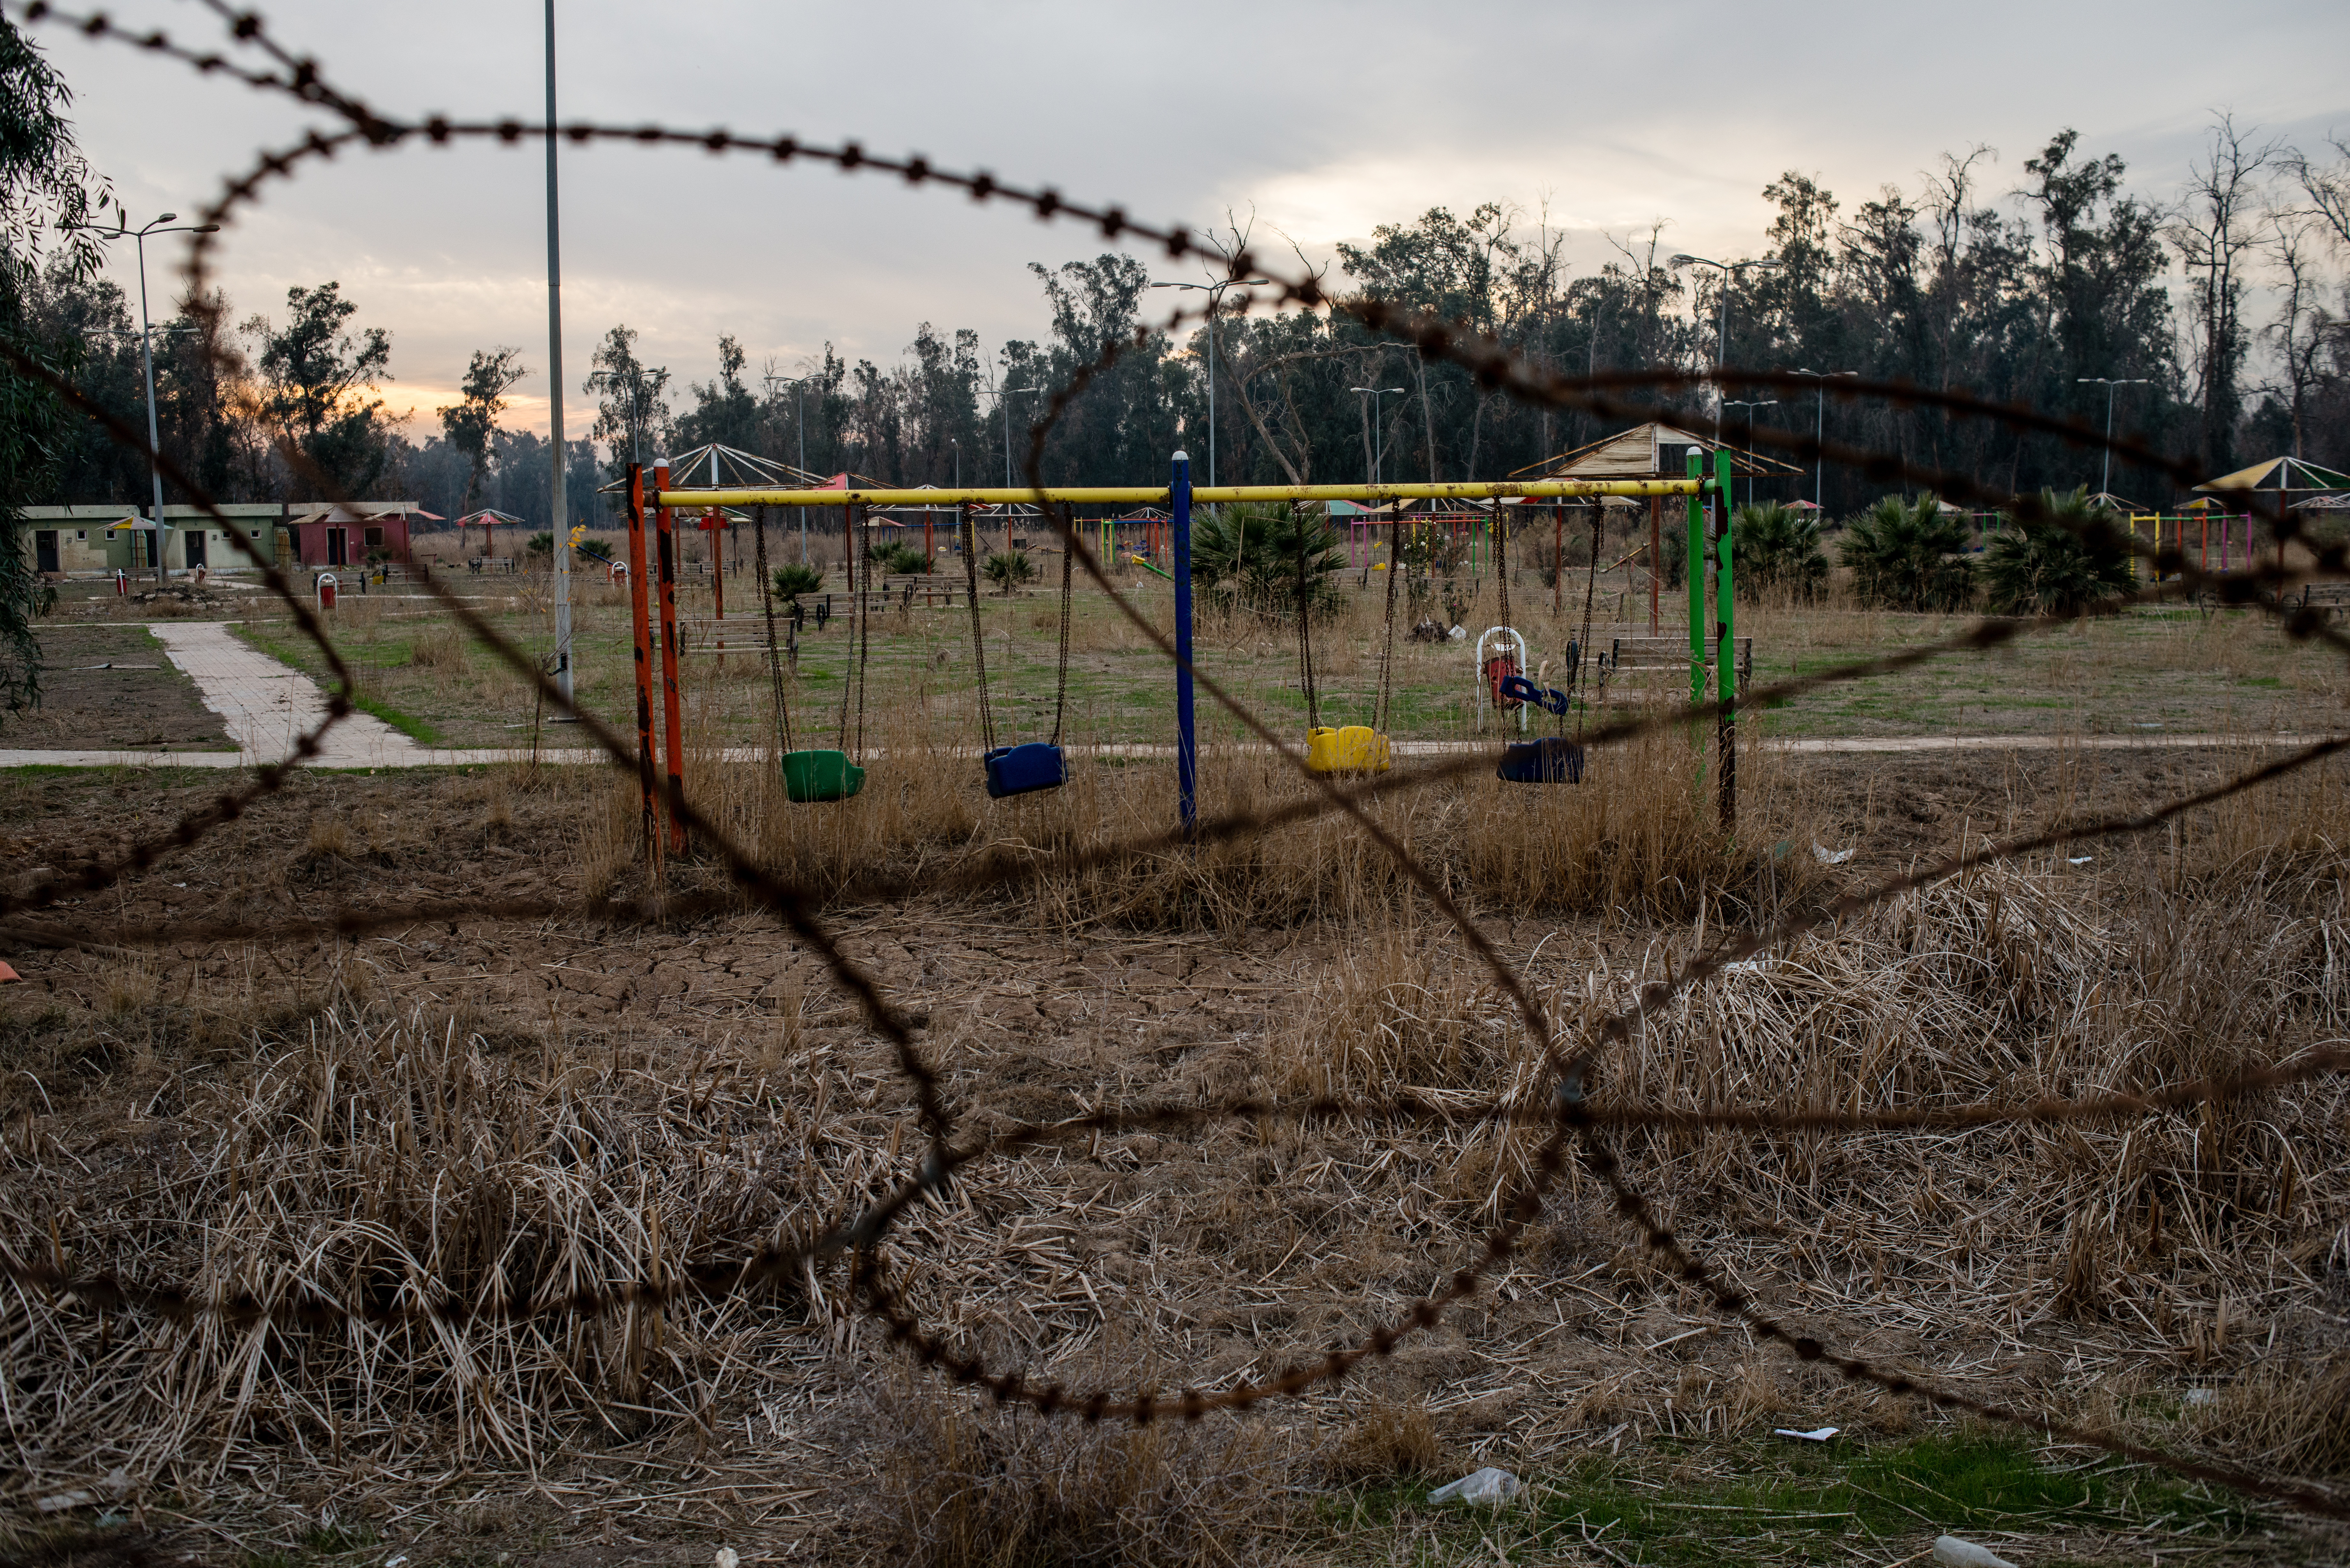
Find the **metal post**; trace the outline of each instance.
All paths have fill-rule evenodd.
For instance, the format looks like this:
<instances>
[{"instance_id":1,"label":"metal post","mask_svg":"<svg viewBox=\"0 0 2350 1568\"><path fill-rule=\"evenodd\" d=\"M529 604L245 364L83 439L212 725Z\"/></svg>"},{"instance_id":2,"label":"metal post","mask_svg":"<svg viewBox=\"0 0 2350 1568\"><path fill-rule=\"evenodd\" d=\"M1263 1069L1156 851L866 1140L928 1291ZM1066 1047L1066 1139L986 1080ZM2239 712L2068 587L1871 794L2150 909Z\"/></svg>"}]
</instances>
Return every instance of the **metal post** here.
<instances>
[{"instance_id":1,"label":"metal post","mask_svg":"<svg viewBox=\"0 0 2350 1568\"><path fill-rule=\"evenodd\" d=\"M1690 701L1693 706L1705 701L1706 553L1704 498L1700 493L1693 490L1688 497L1688 545L1687 566L1690 654ZM1700 449L1691 446L1687 454L1687 478L1701 481L1703 474L1703 456Z\"/></svg>"},{"instance_id":2,"label":"metal post","mask_svg":"<svg viewBox=\"0 0 2350 1568\"><path fill-rule=\"evenodd\" d=\"M655 813L656 763L652 706L652 660L648 598L643 470L632 461L629 468L629 557L636 685L636 711L639 747L638 761L642 799L642 823L650 870L658 882L663 850Z\"/></svg>"},{"instance_id":3,"label":"metal post","mask_svg":"<svg viewBox=\"0 0 2350 1568\"><path fill-rule=\"evenodd\" d=\"M1648 545L1648 564L1651 577L1650 595L1649 636L1659 637L1661 564L1661 496L1650 496L1649 503L1650 536Z\"/></svg>"},{"instance_id":4,"label":"metal post","mask_svg":"<svg viewBox=\"0 0 2350 1568\"><path fill-rule=\"evenodd\" d=\"M169 579L168 545L159 462L160 444L151 359L151 331L144 264L143 231L136 234L140 285L142 327L142 362L144 370L150 447L150 463L153 502L155 565L159 582Z\"/></svg>"},{"instance_id":5,"label":"metal post","mask_svg":"<svg viewBox=\"0 0 2350 1568\"><path fill-rule=\"evenodd\" d=\"M666 749L664 757L668 792L669 845L671 852L682 853L686 846L684 829L677 813L683 798L681 773L682 738L677 649L678 629L674 593L678 553L671 509L656 507L662 700ZM655 491L663 493L670 488L670 472L665 460L655 464Z\"/></svg>"},{"instance_id":6,"label":"metal post","mask_svg":"<svg viewBox=\"0 0 2350 1568\"><path fill-rule=\"evenodd\" d=\"M1172 527L1175 615L1176 621L1179 817L1187 836L1197 830L1197 745L1194 706L1191 533L1191 490L1188 454L1180 451L1173 455L1170 496Z\"/></svg>"},{"instance_id":7,"label":"metal post","mask_svg":"<svg viewBox=\"0 0 2350 1568\"><path fill-rule=\"evenodd\" d=\"M1721 520L1717 540L1718 571L1716 580L1717 631L1716 647L1716 689L1722 705L1719 718L1717 740L1720 822L1724 830L1734 829L1736 822L1735 765L1736 762L1736 686L1732 549L1733 530L1732 509L1725 503L1720 514ZM1717 450L1715 460L1717 493L1726 496L1733 481L1730 453Z\"/></svg>"},{"instance_id":8,"label":"metal post","mask_svg":"<svg viewBox=\"0 0 2350 1568\"><path fill-rule=\"evenodd\" d=\"M551 499L555 574L556 683L567 703L574 698L571 568L564 429L559 265L555 0L546 0L546 158L549 320L550 433L553 446Z\"/></svg>"}]
</instances>

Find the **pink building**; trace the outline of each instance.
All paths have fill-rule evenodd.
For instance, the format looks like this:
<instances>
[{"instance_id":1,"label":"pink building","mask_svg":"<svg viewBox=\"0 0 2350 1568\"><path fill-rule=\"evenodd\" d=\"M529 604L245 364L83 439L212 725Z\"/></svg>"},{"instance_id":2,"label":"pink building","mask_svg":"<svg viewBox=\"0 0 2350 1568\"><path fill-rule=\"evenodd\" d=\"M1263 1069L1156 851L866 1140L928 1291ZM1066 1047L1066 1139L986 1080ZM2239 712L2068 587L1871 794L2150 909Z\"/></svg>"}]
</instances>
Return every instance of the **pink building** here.
<instances>
[{"instance_id":1,"label":"pink building","mask_svg":"<svg viewBox=\"0 0 2350 1568\"><path fill-rule=\"evenodd\" d=\"M404 501L368 502L348 504L292 504L286 527L292 535L296 558L305 567L358 566L376 557L405 565L409 560L409 517L422 511L417 504Z\"/></svg>"}]
</instances>

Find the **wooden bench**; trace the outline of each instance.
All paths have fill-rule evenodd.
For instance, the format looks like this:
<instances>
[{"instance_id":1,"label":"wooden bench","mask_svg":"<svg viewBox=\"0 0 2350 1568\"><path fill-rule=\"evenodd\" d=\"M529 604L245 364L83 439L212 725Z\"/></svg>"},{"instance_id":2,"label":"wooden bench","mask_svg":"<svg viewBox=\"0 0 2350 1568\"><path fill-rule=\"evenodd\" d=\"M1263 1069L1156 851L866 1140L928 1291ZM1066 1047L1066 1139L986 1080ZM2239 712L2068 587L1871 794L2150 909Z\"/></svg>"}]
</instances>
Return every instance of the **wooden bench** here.
<instances>
[{"instance_id":1,"label":"wooden bench","mask_svg":"<svg viewBox=\"0 0 2350 1568\"><path fill-rule=\"evenodd\" d=\"M1671 691L1678 697L1685 695L1690 669L1690 649L1686 638L1624 636L1612 639L1610 649L1602 655L1599 674L1601 701L1604 704L1617 690L1640 691L1654 686ZM1752 655L1751 636L1733 639L1737 683L1742 689L1752 680ZM1711 639L1705 648L1705 665L1711 673L1717 651Z\"/></svg>"},{"instance_id":2,"label":"wooden bench","mask_svg":"<svg viewBox=\"0 0 2350 1568\"><path fill-rule=\"evenodd\" d=\"M2284 602L2303 607L2323 610L2329 620L2340 618L2345 610L2350 610L2350 582L2330 581L2305 584L2297 599L2289 595Z\"/></svg>"}]
</instances>

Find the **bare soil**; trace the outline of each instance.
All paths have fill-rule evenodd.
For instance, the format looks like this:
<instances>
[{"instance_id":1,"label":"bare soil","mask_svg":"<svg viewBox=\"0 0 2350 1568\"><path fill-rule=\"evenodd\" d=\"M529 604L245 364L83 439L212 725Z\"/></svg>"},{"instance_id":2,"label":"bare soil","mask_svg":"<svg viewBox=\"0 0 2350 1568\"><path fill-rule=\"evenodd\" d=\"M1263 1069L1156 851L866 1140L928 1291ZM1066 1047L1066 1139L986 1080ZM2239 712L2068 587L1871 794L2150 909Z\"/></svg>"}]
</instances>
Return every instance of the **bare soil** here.
<instances>
[{"instance_id":1,"label":"bare soil","mask_svg":"<svg viewBox=\"0 0 2350 1568\"><path fill-rule=\"evenodd\" d=\"M594 1101L598 1137L627 1149L608 1199L695 1256L725 1255L884 1186L920 1147L888 1052L796 940L745 912L662 927L421 924L351 940L180 944L150 953L0 941L26 981L0 995L0 1201L11 1246L57 1231L149 1272L196 1268L203 1249L140 1231L141 1209L223 1176L261 1190L282 1158L244 1141L312 1102L263 1109L322 1049L418 1061L451 1041L479 1085L549 1085L541 1105ZM24 1501L130 1473L122 1506L172 1550L225 1564L269 1552L286 1562L705 1563L722 1543L751 1561L962 1561L905 1522L942 1505L938 1479L972 1465L1018 1491L1095 1462L1072 1449L1042 1459L849 1311L837 1264L765 1303L676 1312L642 1386L558 1392L531 1451L452 1454L430 1398L378 1429L354 1393L339 1455L295 1407L305 1375L287 1364L262 1417L197 1399L184 1456L142 1459L136 1432L87 1430L76 1446L20 1450L7 1490L29 1539L57 1527ZM1423 1124L1134 1134L983 1163L891 1243L916 1310L965 1347L1077 1386L1213 1385L1355 1340L1471 1254L1528 1143L1510 1128ZM1495 1464L1557 1480L1603 1461L1622 1484L1691 1495L1764 1464L1772 1426L1831 1424L1886 1445L1939 1428L1913 1408L1759 1348L1644 1257L1588 1177L1575 1175L1492 1288L1347 1382L1154 1452L1163 1515L1246 1442L1274 1498L1337 1499L1351 1525L1305 1501L1232 1513L1232 1548L1133 1561L1483 1561L1433 1512L1375 1490ZM1960 1382L1973 1395L2151 1425L2160 1441L2190 1443L2178 1390L2252 1374L2260 1345L2324 1359L2350 1297L2338 1270L2236 1282L2146 1252L2091 1306L2052 1311L2065 1232L2011 1243L1984 1217L2022 1205L2012 1164L2075 1157L2022 1136L1986 1162L1858 1140L1743 1154L1727 1138L1631 1156L1677 1225L1824 1337ZM1283 1089L1304 1039L1366 1005L1413 1059L1390 1080L1471 1098L1530 1071L1502 1044L1508 1015L1456 941L1434 928L1308 925L1205 931L1060 925L1016 895L831 910L844 946L916 1020L969 1136L1120 1103L1191 1104ZM17 930L392 907L434 898L577 895L571 845L604 809L596 774L499 769L306 776L148 874L16 925ZM1829 849L1856 847L1814 897L2002 830L2148 804L2219 777L2236 759L2182 752L1810 757L1781 764ZM145 772L4 777L10 884L156 833L221 789L217 777ZM1689 929L1483 908L1480 922L1552 1004L1568 1016L1702 945ZM2113 1562L2241 1542L2243 1520L2190 1540L2147 1508L2127 1527L2033 1523L2032 1550ZM2095 900L2145 847L2093 846L2086 867L2043 867L2012 898ZM2303 1258L2340 1221L2337 1184L2313 1170L2317 1211L2276 1229L2273 1256ZM2334 1545L2262 1513L2272 1559L2322 1558ZM498 1141L548 1137L532 1112L482 1110ZM1923 1515L1906 1537L1870 1542L1873 1563L1912 1555L1936 1532ZM432 1164L426 1093L401 1158ZM1372 1529L1360 1510L1384 1497L1403 1521ZM689 860L679 886L715 879Z\"/></svg>"},{"instance_id":2,"label":"bare soil","mask_svg":"<svg viewBox=\"0 0 2350 1568\"><path fill-rule=\"evenodd\" d=\"M171 662L162 645L138 624L42 627L37 633L46 664L40 708L12 719L0 732L0 745L14 749L73 750L234 750L220 715L204 707L195 682Z\"/></svg>"}]
</instances>

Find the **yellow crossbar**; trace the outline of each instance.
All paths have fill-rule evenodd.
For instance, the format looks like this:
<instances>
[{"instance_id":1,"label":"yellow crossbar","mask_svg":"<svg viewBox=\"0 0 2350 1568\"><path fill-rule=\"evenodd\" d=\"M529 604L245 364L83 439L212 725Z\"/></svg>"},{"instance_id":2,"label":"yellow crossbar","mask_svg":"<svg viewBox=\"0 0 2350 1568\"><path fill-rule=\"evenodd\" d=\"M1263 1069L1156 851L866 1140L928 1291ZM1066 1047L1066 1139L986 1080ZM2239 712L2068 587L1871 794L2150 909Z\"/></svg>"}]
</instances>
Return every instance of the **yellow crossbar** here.
<instances>
[{"instance_id":1,"label":"yellow crossbar","mask_svg":"<svg viewBox=\"0 0 2350 1568\"><path fill-rule=\"evenodd\" d=\"M671 489L657 493L656 504L674 508L755 505L905 507L969 504L985 505L1054 504L1128 505L1164 504L1170 499L1168 486L1152 487L1087 487L841 490L794 488ZM1686 494L1714 488L1714 481L1682 478L1654 480L1501 482L1372 485L1357 484L1193 487L1191 500L1200 504L1256 502L1345 501L1372 504L1406 500L1482 501L1515 497L1544 501L1611 495L1638 497Z\"/></svg>"}]
</instances>

